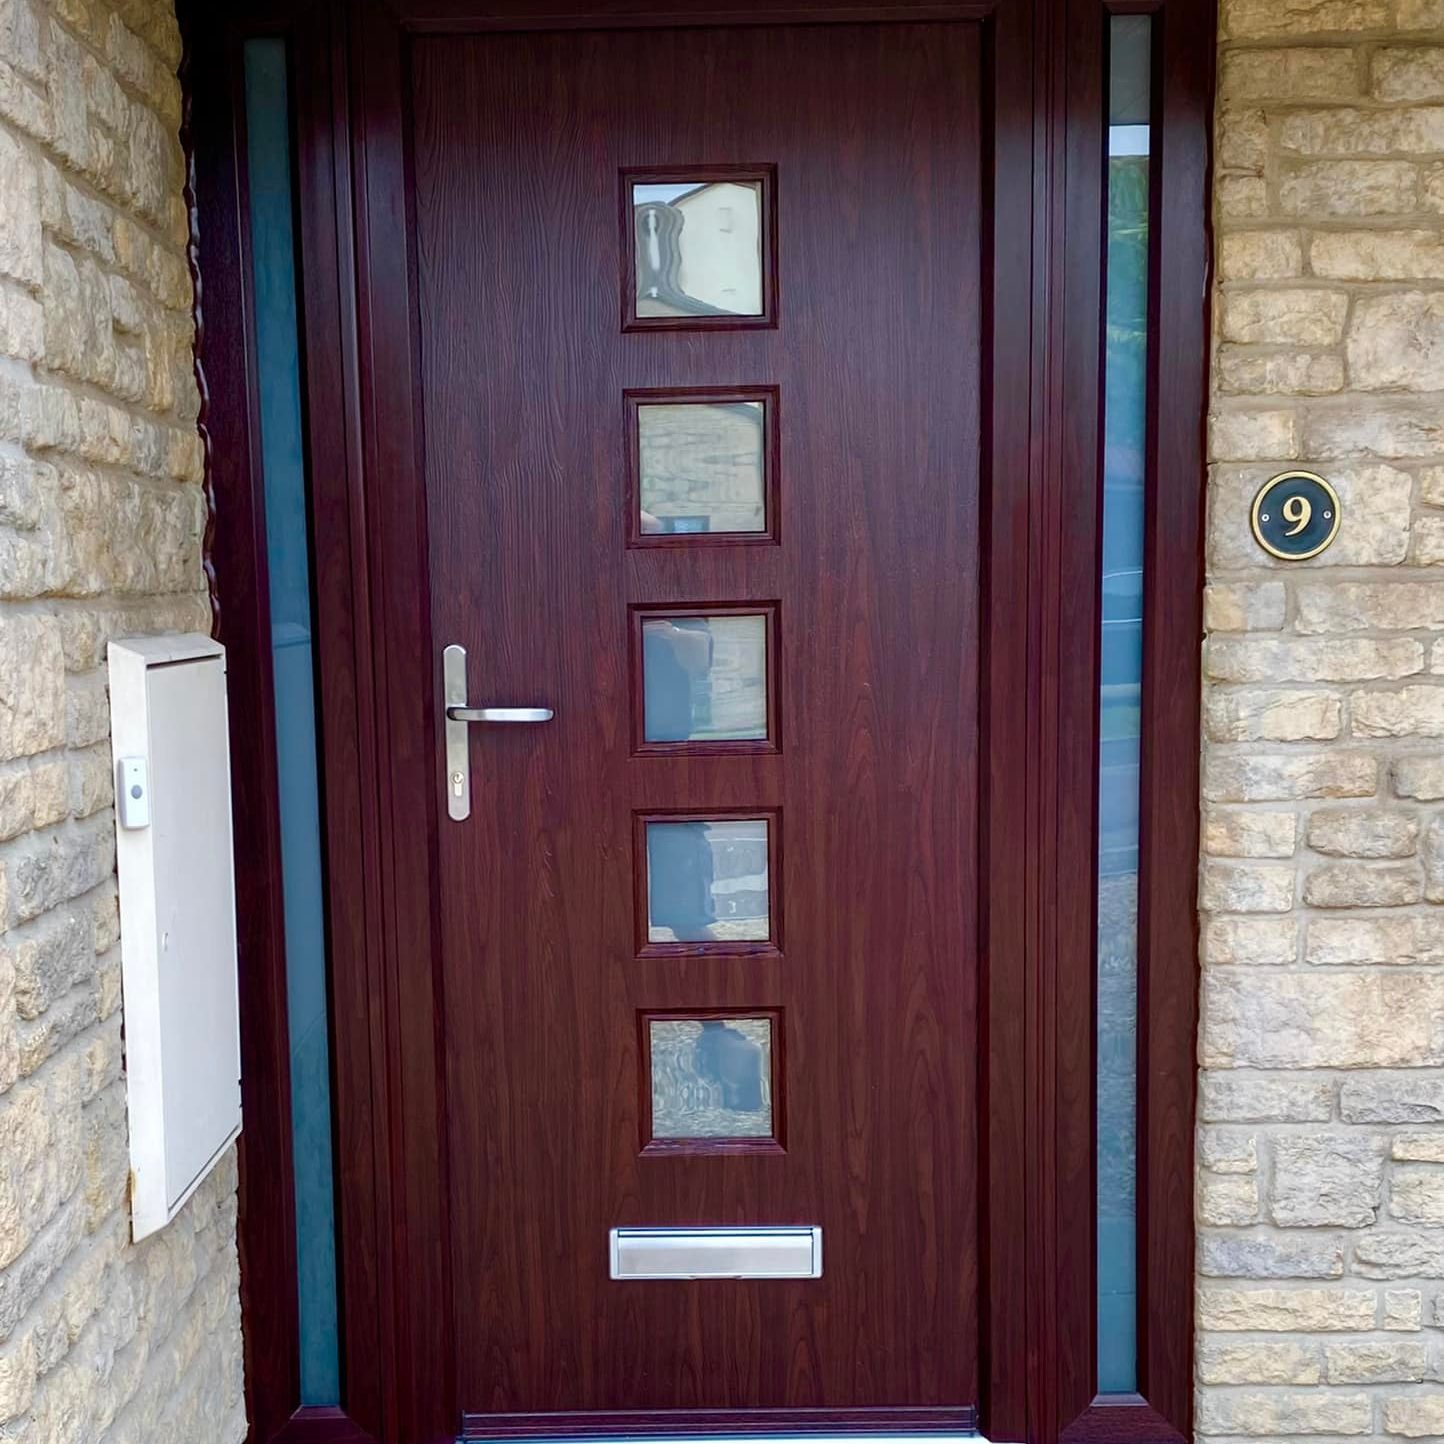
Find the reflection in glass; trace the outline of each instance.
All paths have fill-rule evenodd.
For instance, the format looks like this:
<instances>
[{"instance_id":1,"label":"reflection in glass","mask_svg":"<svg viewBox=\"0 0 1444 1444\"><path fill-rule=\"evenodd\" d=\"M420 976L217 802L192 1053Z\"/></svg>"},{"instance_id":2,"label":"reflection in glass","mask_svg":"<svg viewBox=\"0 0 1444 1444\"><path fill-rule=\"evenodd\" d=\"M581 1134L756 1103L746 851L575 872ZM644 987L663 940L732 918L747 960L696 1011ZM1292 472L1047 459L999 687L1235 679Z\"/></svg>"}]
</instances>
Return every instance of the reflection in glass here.
<instances>
[{"instance_id":1,"label":"reflection in glass","mask_svg":"<svg viewBox=\"0 0 1444 1444\"><path fill-rule=\"evenodd\" d=\"M761 614L711 616L648 616L642 621L644 704L644 739L648 742L755 740L767 738L767 618Z\"/></svg>"},{"instance_id":2,"label":"reflection in glass","mask_svg":"<svg viewBox=\"0 0 1444 1444\"><path fill-rule=\"evenodd\" d=\"M649 1028L651 1071L652 1137L660 1139L728 1138L767 1138L773 1135L772 1096L772 1038L769 1018L650 1019Z\"/></svg>"},{"instance_id":3,"label":"reflection in glass","mask_svg":"<svg viewBox=\"0 0 1444 1444\"><path fill-rule=\"evenodd\" d=\"M1101 1393L1133 1392L1137 1383L1137 897L1139 830L1139 776L1148 356L1151 18L1145 14L1110 17L1110 68L1102 548L1097 980L1097 1171L1098 1387Z\"/></svg>"},{"instance_id":4,"label":"reflection in glass","mask_svg":"<svg viewBox=\"0 0 1444 1444\"><path fill-rule=\"evenodd\" d=\"M751 533L764 531L764 402L760 401L649 403L638 406L638 474L640 482L640 531L645 535L677 533Z\"/></svg>"},{"instance_id":5,"label":"reflection in glass","mask_svg":"<svg viewBox=\"0 0 1444 1444\"><path fill-rule=\"evenodd\" d=\"M766 941L770 935L767 819L705 821L698 819L646 823L649 942Z\"/></svg>"},{"instance_id":6,"label":"reflection in glass","mask_svg":"<svg viewBox=\"0 0 1444 1444\"><path fill-rule=\"evenodd\" d=\"M276 722L276 741L294 1177L300 1401L306 1405L334 1405L341 1400L326 950L309 537L303 436L286 41L268 36L244 42L244 74L255 339L260 362L257 377Z\"/></svg>"},{"instance_id":7,"label":"reflection in glass","mask_svg":"<svg viewBox=\"0 0 1444 1444\"><path fill-rule=\"evenodd\" d=\"M715 181L635 184L632 188L636 284L636 313L639 318L762 315L762 184L755 180L719 180Z\"/></svg>"}]
</instances>

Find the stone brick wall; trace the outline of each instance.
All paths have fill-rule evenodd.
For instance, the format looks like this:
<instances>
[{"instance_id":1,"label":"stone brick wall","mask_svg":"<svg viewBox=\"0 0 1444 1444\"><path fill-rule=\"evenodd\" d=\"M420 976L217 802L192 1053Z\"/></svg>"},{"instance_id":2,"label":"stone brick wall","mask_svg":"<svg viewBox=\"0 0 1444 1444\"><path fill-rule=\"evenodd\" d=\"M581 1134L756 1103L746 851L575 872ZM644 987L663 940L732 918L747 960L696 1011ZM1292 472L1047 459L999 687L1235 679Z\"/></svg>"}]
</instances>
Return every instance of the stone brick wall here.
<instances>
[{"instance_id":1,"label":"stone brick wall","mask_svg":"<svg viewBox=\"0 0 1444 1444\"><path fill-rule=\"evenodd\" d=\"M180 149L177 24L166 0L0 0L0 1437L40 1444L62 1441L230 1441L243 1437L233 1162L214 1174L174 1225L137 1248L130 1241L105 643L114 635L210 626L199 554L203 518Z\"/></svg>"},{"instance_id":2,"label":"stone brick wall","mask_svg":"<svg viewBox=\"0 0 1444 1444\"><path fill-rule=\"evenodd\" d=\"M1198 1149L1198 1433L1202 1436L1441 1438L1444 1427L1444 0L1223 0L1216 142L1216 293L1204 715L1203 1004ZM1342 494L1344 526L1333 549L1307 564L1272 564L1249 538L1248 508L1258 484L1289 462L1323 472Z\"/></svg>"}]
</instances>

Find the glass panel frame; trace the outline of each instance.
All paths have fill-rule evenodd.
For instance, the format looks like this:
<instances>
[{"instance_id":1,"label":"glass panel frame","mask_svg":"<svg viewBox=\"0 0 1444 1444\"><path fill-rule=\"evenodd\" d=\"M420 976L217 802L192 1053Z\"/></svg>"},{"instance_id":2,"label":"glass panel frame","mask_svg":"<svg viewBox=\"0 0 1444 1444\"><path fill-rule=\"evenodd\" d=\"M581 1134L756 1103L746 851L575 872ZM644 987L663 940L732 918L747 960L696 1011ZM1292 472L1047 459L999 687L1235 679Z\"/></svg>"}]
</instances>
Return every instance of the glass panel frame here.
<instances>
[{"instance_id":1,"label":"glass panel frame","mask_svg":"<svg viewBox=\"0 0 1444 1444\"><path fill-rule=\"evenodd\" d=\"M662 755L681 754L699 756L751 753L776 753L781 750L780 733L781 711L778 681L779 604L774 601L764 602L693 605L644 604L630 607L633 755ZM734 617L762 617L764 621L765 737L733 738L708 737L678 740L648 740L646 733L646 697L644 628L649 621L698 619L707 620Z\"/></svg>"},{"instance_id":2,"label":"glass panel frame","mask_svg":"<svg viewBox=\"0 0 1444 1444\"><path fill-rule=\"evenodd\" d=\"M783 949L782 824L780 809L754 808L725 810L651 810L634 813L635 953L637 959L700 956L745 957L781 957ZM651 872L648 828L655 824L675 824L693 822L705 824L724 822L762 822L766 828L766 865L769 927L766 939L717 938L702 940L652 940L651 935Z\"/></svg>"},{"instance_id":3,"label":"glass panel frame","mask_svg":"<svg viewBox=\"0 0 1444 1444\"><path fill-rule=\"evenodd\" d=\"M727 545L776 545L780 539L778 481L780 468L779 389L775 386L744 386L736 387L662 388L633 389L624 393L627 478L628 547L696 547ZM646 532L642 527L641 409L654 405L710 404L756 403L762 406L762 436L761 440L763 527L758 531Z\"/></svg>"},{"instance_id":4,"label":"glass panel frame","mask_svg":"<svg viewBox=\"0 0 1444 1444\"><path fill-rule=\"evenodd\" d=\"M260 479L264 506L283 918L296 1271L299 1403L306 1407L334 1407L342 1398L340 1283L337 1256L335 1142L324 843L321 797L314 565L304 409L295 204L290 41L284 36L249 36L241 42L250 266L255 354L265 361L256 371Z\"/></svg>"},{"instance_id":5,"label":"glass panel frame","mask_svg":"<svg viewBox=\"0 0 1444 1444\"><path fill-rule=\"evenodd\" d=\"M676 1154L785 1153L785 1034L782 1008L738 1008L649 1009L638 1013L638 1044L640 1051L640 1151L642 1156ZM654 1130L653 1099L652 1024L674 1022L724 1023L734 1021L765 1021L769 1026L770 1043L768 1061L770 1133L744 1136L658 1136Z\"/></svg>"},{"instance_id":6,"label":"glass panel frame","mask_svg":"<svg viewBox=\"0 0 1444 1444\"><path fill-rule=\"evenodd\" d=\"M623 331L668 330L725 330L775 328L777 324L777 168L769 164L681 166L624 168L620 173L619 211L622 264L621 322ZM648 316L637 314L638 232L632 189L640 185L704 185L710 182L755 183L759 194L760 219L761 313Z\"/></svg>"}]
</instances>

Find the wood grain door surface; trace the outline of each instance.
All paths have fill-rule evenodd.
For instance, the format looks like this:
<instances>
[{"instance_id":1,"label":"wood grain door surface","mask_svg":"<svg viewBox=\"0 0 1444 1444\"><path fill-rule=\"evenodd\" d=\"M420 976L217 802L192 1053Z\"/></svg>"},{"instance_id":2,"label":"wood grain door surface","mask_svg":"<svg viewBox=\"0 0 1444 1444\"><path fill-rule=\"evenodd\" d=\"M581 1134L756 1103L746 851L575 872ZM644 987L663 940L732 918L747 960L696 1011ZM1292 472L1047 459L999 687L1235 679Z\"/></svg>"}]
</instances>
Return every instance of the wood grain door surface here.
<instances>
[{"instance_id":1,"label":"wood grain door surface","mask_svg":"<svg viewBox=\"0 0 1444 1444\"><path fill-rule=\"evenodd\" d=\"M968 24L890 23L413 37L408 74L433 642L467 647L472 702L553 707L550 724L471 728L472 816L439 823L436 1041L444 1072L455 1388L478 1433L492 1416L702 1410L784 1422L821 1409L863 1424L932 1417L966 1424L978 1397L977 986L981 130L979 32ZM631 172L693 175L733 167L765 176L772 315L762 324L626 329ZM743 545L685 531L656 546L635 521L635 409L642 395L762 393L775 440L766 532ZM696 648L701 617L760 617L767 642L763 739L729 741L725 718L702 741L648 745L642 669L667 666L649 622ZM692 940L684 911L649 931L646 823L682 819L710 839L719 819L768 823L769 938L729 937L716 886ZM608 1231L621 1225L818 1224L825 1267L817 1280L616 1281L609 1276ZM756 1104L754 1035L738 1019L771 1029L770 1139L653 1137L651 1026L661 1016L724 1112ZM698 877L658 857L652 867L683 893ZM755 839L737 867L760 889Z\"/></svg>"}]
</instances>

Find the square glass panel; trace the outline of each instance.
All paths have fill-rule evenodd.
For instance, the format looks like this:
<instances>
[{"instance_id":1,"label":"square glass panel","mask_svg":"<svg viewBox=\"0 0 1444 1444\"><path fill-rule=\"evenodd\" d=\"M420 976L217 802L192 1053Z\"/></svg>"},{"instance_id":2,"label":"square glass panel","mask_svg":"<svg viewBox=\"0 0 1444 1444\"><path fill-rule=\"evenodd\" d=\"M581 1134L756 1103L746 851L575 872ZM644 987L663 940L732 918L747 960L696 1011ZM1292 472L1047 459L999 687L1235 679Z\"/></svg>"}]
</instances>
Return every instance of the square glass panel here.
<instances>
[{"instance_id":1,"label":"square glass panel","mask_svg":"<svg viewBox=\"0 0 1444 1444\"><path fill-rule=\"evenodd\" d=\"M633 182L630 187L634 234L635 314L640 319L679 318L687 320L734 316L759 317L764 314L763 238L765 225L762 180L754 178L752 177Z\"/></svg>"},{"instance_id":2,"label":"square glass panel","mask_svg":"<svg viewBox=\"0 0 1444 1444\"><path fill-rule=\"evenodd\" d=\"M769 826L766 818L714 820L694 819L646 822L648 904L647 937L649 942L710 942L767 941L771 935L769 871Z\"/></svg>"},{"instance_id":3,"label":"square glass panel","mask_svg":"<svg viewBox=\"0 0 1444 1444\"><path fill-rule=\"evenodd\" d=\"M653 1139L757 1139L773 1137L772 1070L772 1022L768 1017L648 1019L652 1128Z\"/></svg>"},{"instance_id":4,"label":"square glass panel","mask_svg":"<svg viewBox=\"0 0 1444 1444\"><path fill-rule=\"evenodd\" d=\"M692 533L761 533L767 529L765 494L765 401L759 400L646 402L637 405L637 470L640 514L639 531L643 537Z\"/></svg>"},{"instance_id":5,"label":"square glass panel","mask_svg":"<svg viewBox=\"0 0 1444 1444\"><path fill-rule=\"evenodd\" d=\"M768 618L765 613L715 615L646 615L641 622L643 689L643 738L646 743L748 741L768 738L767 655Z\"/></svg>"}]
</instances>

